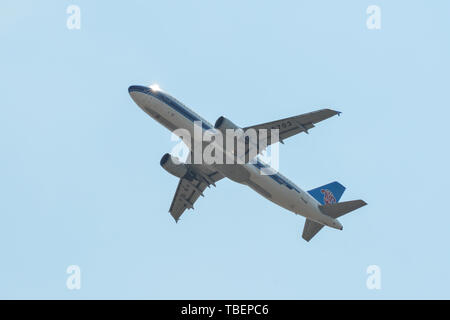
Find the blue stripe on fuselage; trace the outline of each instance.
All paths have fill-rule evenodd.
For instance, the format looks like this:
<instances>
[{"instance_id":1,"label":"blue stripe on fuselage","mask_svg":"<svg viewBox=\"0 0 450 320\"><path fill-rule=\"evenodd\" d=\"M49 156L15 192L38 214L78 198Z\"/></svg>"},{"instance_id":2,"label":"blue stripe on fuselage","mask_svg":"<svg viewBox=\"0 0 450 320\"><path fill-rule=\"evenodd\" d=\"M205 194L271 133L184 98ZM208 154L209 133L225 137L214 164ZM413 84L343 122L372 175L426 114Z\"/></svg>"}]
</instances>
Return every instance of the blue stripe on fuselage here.
<instances>
[{"instance_id":1,"label":"blue stripe on fuselage","mask_svg":"<svg viewBox=\"0 0 450 320\"><path fill-rule=\"evenodd\" d=\"M272 175L268 175L268 176L281 185L285 185L288 189L294 190L299 193L301 193L299 189L298 189L293 185L287 181L281 176L278 174L274 174ZM259 169L267 168L267 166L259 161L257 159L257 162L252 165Z\"/></svg>"},{"instance_id":2,"label":"blue stripe on fuselage","mask_svg":"<svg viewBox=\"0 0 450 320\"><path fill-rule=\"evenodd\" d=\"M168 95L160 91L156 91L144 86L130 86L129 92L137 91L151 96L159 100L167 105L179 113L192 122L197 121L202 121L202 128L205 130L213 129L210 125L206 123L193 114L188 110L181 104Z\"/></svg>"}]
</instances>

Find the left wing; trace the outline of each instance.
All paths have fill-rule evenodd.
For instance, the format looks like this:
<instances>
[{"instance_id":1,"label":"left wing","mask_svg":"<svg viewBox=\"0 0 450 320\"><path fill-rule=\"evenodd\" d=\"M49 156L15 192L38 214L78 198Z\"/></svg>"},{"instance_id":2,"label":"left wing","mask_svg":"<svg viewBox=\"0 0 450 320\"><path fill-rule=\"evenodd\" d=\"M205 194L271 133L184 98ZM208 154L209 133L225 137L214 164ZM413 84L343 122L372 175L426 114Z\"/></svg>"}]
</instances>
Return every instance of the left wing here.
<instances>
[{"instance_id":1,"label":"left wing","mask_svg":"<svg viewBox=\"0 0 450 320\"><path fill-rule=\"evenodd\" d=\"M304 132L308 133L308 130L314 127L315 124L319 122L329 118L335 115L339 115L341 112L329 109L322 109L320 110L292 117L270 122L256 125L244 128L244 132L248 129L255 129L257 132L258 142L259 140L259 129L267 129L267 146L268 146L279 141L279 142L283 143L283 139L284 140L290 137L299 133ZM279 129L279 139L272 139L270 132L270 129ZM258 150L258 153L262 151L263 150Z\"/></svg>"},{"instance_id":2,"label":"left wing","mask_svg":"<svg viewBox=\"0 0 450 320\"><path fill-rule=\"evenodd\" d=\"M199 165L191 165L191 169L190 174L180 179L176 192L169 210L170 213L175 220L177 222L186 209L194 209L193 205L200 195L203 196L203 191L211 185L215 186L215 182L223 178L223 175L216 171L209 170L207 167Z\"/></svg>"}]
</instances>

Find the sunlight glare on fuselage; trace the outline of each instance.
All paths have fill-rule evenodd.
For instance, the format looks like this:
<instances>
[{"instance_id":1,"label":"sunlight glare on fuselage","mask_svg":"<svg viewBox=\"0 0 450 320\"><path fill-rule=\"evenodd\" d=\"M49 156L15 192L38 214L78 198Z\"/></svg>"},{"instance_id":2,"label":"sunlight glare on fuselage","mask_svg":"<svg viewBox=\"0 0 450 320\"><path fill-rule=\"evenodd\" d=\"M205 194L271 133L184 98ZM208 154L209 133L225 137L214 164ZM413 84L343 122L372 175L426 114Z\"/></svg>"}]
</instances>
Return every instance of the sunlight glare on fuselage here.
<instances>
[{"instance_id":1,"label":"sunlight glare on fuselage","mask_svg":"<svg viewBox=\"0 0 450 320\"><path fill-rule=\"evenodd\" d=\"M161 91L161 89L159 85L157 84L153 84L149 86L149 88L155 91Z\"/></svg>"}]
</instances>

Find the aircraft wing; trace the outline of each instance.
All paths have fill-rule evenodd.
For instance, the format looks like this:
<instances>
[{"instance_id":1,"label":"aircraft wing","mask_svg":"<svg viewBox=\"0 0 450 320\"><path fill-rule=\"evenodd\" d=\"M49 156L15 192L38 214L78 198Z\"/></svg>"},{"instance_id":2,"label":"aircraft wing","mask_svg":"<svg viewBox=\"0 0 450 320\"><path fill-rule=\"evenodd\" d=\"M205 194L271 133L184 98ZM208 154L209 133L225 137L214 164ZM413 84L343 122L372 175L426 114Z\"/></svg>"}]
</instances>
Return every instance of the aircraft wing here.
<instances>
[{"instance_id":1,"label":"aircraft wing","mask_svg":"<svg viewBox=\"0 0 450 320\"><path fill-rule=\"evenodd\" d=\"M192 165L192 170L191 174L180 179L176 192L171 205L169 211L172 216L177 222L186 209L194 209L193 205L198 200L199 196L203 196L203 191L211 185L215 186L215 182L223 178L223 175L216 171L210 170L207 166L201 165Z\"/></svg>"},{"instance_id":2,"label":"aircraft wing","mask_svg":"<svg viewBox=\"0 0 450 320\"><path fill-rule=\"evenodd\" d=\"M299 133L304 132L308 133L308 130L314 127L316 123L322 121L340 113L341 112L329 109L323 109L319 110L292 117L279 120L256 125L244 128L244 131L248 129L256 129L258 134L258 141L259 137L258 129L267 129L267 146L268 146L279 141L283 143L283 139L284 140L290 137ZM270 133L270 129L279 129L279 139L274 138L273 140ZM259 152L263 150L259 150Z\"/></svg>"}]
</instances>

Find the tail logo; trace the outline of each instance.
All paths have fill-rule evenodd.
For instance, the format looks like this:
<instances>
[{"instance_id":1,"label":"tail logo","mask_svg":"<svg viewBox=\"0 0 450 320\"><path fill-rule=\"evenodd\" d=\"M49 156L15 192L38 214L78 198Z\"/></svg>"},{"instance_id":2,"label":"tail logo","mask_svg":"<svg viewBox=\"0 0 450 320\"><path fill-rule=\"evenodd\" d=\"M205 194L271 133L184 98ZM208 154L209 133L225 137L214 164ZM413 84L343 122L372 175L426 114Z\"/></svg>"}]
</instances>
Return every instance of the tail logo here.
<instances>
[{"instance_id":1,"label":"tail logo","mask_svg":"<svg viewBox=\"0 0 450 320\"><path fill-rule=\"evenodd\" d=\"M330 190L326 189L321 189L320 193L321 192L323 194L324 198L324 204L331 204L336 203L336 200L333 194Z\"/></svg>"}]
</instances>

